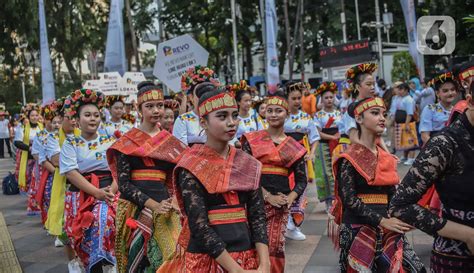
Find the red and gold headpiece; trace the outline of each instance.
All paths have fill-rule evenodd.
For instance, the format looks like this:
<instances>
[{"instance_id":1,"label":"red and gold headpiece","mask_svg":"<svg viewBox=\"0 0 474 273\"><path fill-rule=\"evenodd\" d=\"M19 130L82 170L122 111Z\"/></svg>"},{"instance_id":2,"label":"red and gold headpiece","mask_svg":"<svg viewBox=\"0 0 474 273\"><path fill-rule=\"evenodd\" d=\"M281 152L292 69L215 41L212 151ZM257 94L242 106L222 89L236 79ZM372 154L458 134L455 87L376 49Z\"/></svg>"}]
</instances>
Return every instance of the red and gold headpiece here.
<instances>
[{"instance_id":1,"label":"red and gold headpiece","mask_svg":"<svg viewBox=\"0 0 474 273\"><path fill-rule=\"evenodd\" d=\"M328 81L321 83L317 89L315 93L316 96L322 95L324 92L329 91L333 93L336 93L337 91L337 84L333 82L326 82Z\"/></svg>"},{"instance_id":2,"label":"red and gold headpiece","mask_svg":"<svg viewBox=\"0 0 474 273\"><path fill-rule=\"evenodd\" d=\"M453 74L450 72L445 72L447 73L443 73L436 76L429 82L429 85L435 87L433 88L437 89L443 84L447 82L455 82L455 78Z\"/></svg>"},{"instance_id":3,"label":"red and gold headpiece","mask_svg":"<svg viewBox=\"0 0 474 273\"><path fill-rule=\"evenodd\" d=\"M207 115L212 112L222 109L227 108L233 108L237 109L238 107L235 98L228 93L227 92L223 92L209 98L204 101L200 104L199 103L198 109L200 117L206 116Z\"/></svg>"},{"instance_id":4,"label":"red and gold headpiece","mask_svg":"<svg viewBox=\"0 0 474 273\"><path fill-rule=\"evenodd\" d=\"M349 84L352 90L353 88L354 90L354 81L357 76L358 75L363 73L372 74L377 70L378 66L376 63L363 63L358 65L357 65L350 68L346 71L346 80Z\"/></svg>"},{"instance_id":5,"label":"red and gold headpiece","mask_svg":"<svg viewBox=\"0 0 474 273\"><path fill-rule=\"evenodd\" d=\"M109 108L116 102L120 102L125 103L125 96L121 95L108 95L110 96L106 96L105 103L105 107Z\"/></svg>"},{"instance_id":6,"label":"red and gold headpiece","mask_svg":"<svg viewBox=\"0 0 474 273\"><path fill-rule=\"evenodd\" d=\"M372 108L377 107L381 107L385 109L386 109L385 104L382 98L378 97L373 97L375 98L370 98L363 101L356 106L354 110L354 116L359 116L364 112Z\"/></svg>"},{"instance_id":7,"label":"red and gold headpiece","mask_svg":"<svg viewBox=\"0 0 474 273\"><path fill-rule=\"evenodd\" d=\"M139 105L147 101L154 100L164 100L164 98L163 91L159 89L152 89L150 90L144 91L144 92L138 95L137 99L138 105Z\"/></svg>"},{"instance_id":8,"label":"red and gold headpiece","mask_svg":"<svg viewBox=\"0 0 474 273\"><path fill-rule=\"evenodd\" d=\"M288 111L288 104L287 100L281 97L277 96L270 96L269 98L268 96L265 102L266 102L267 106L271 105L275 105L283 107L284 109Z\"/></svg>"}]
</instances>

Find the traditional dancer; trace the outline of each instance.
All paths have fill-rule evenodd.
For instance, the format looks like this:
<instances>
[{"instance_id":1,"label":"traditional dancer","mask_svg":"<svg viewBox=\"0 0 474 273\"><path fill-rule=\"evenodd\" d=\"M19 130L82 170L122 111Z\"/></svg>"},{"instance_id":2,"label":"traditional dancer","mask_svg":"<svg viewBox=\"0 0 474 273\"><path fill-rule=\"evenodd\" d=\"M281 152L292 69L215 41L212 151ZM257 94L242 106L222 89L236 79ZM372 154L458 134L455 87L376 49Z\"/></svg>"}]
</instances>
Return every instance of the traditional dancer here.
<instances>
[{"instance_id":1,"label":"traditional dancer","mask_svg":"<svg viewBox=\"0 0 474 273\"><path fill-rule=\"evenodd\" d=\"M257 130L262 130L268 128L268 124L265 118L266 106L265 99L261 99L255 102L253 107L257 117Z\"/></svg>"},{"instance_id":2,"label":"traditional dancer","mask_svg":"<svg viewBox=\"0 0 474 273\"><path fill-rule=\"evenodd\" d=\"M106 97L105 107L109 110L110 116L110 120L101 124L101 127L105 132L108 136L113 136L117 130L119 131L118 135L122 135L128 131L133 128L134 124L127 120L122 118L124 114L124 101L125 97L120 95L112 95Z\"/></svg>"},{"instance_id":3,"label":"traditional dancer","mask_svg":"<svg viewBox=\"0 0 474 273\"><path fill-rule=\"evenodd\" d=\"M198 105L199 98L195 91L196 85L203 82L207 82L218 83L218 79L213 70L202 66L196 66L189 69L182 75L181 81L182 91L186 93L193 106L193 110L180 115L176 120L173 129L173 135L188 146L191 146L197 143L203 144L207 140L203 130L200 125L197 107Z\"/></svg>"},{"instance_id":4,"label":"traditional dancer","mask_svg":"<svg viewBox=\"0 0 474 273\"><path fill-rule=\"evenodd\" d=\"M59 167L60 165L60 174L65 175L70 184L66 192L65 211L65 229L72 246L83 264L87 272L104 272L104 268L115 266L114 244L115 240L115 208L117 184L112 178L106 159L106 151L116 139L105 135L98 134L98 129L101 121L100 112L104 102L104 94L88 89L81 89L73 92L64 102L64 110L66 115L77 119L81 132L81 136L68 138L61 149Z\"/></svg>"},{"instance_id":5,"label":"traditional dancer","mask_svg":"<svg viewBox=\"0 0 474 273\"><path fill-rule=\"evenodd\" d=\"M252 100L250 87L245 80L241 80L239 84L231 84L228 88L231 93L235 94L235 98L237 102L238 106L240 122L237 130L236 137L239 140L244 133L255 131L259 129L258 128L256 114L251 106L252 104Z\"/></svg>"},{"instance_id":6,"label":"traditional dancer","mask_svg":"<svg viewBox=\"0 0 474 273\"><path fill-rule=\"evenodd\" d=\"M321 98L323 109L317 112L314 119L321 138L315 162L315 173L317 190L317 194L320 202L325 202L326 206L326 211L329 212L334 196L334 178L332 172L332 152L338 144L339 138L339 134L338 125L340 124L342 115L334 106L334 97L337 90L337 85L333 82L323 82L316 90L315 95Z\"/></svg>"},{"instance_id":7,"label":"traditional dancer","mask_svg":"<svg viewBox=\"0 0 474 273\"><path fill-rule=\"evenodd\" d=\"M62 102L60 101L55 101L47 105L42 108L42 114L44 122L44 129L38 133L33 141L32 149L31 153L37 162L38 174L38 180L35 197L35 201L41 211L41 218L43 225L46 223L47 215L50 202L52 182L55 169L54 165L46 158L47 137L51 133L57 132L61 125L62 120L57 109L62 107Z\"/></svg>"},{"instance_id":8,"label":"traditional dancer","mask_svg":"<svg viewBox=\"0 0 474 273\"><path fill-rule=\"evenodd\" d=\"M184 240L180 243L186 249L182 271L187 272L247 272L246 270L258 269L262 272L269 272L269 263L267 228L263 203L262 193L259 187L261 171L261 163L251 156L242 151L231 146L227 143L233 139L237 129L238 121L237 103L234 98L211 83L201 83L195 89L200 98L198 108L201 126L206 130L207 140L204 145L195 145L183 155L174 172L175 189L181 211L187 218L180 236Z\"/></svg>"},{"instance_id":9,"label":"traditional dancer","mask_svg":"<svg viewBox=\"0 0 474 273\"><path fill-rule=\"evenodd\" d=\"M434 86L436 95L439 102L435 104L428 104L423 110L421 114L419 130L423 143L428 143L429 138L433 136L446 126L446 124L453 106L453 102L457 95L457 84L451 72L447 72L437 76L430 82L430 85Z\"/></svg>"},{"instance_id":10,"label":"traditional dancer","mask_svg":"<svg viewBox=\"0 0 474 273\"><path fill-rule=\"evenodd\" d=\"M139 128L133 128L119 139L107 152L107 157L112 175L119 185L120 197L117 207L116 225L117 231L115 242L118 272L155 272L159 269L165 272L172 272L176 270L176 265L171 262L175 255L177 241L180 230L179 217L175 210L179 210L172 202L172 172L182 153L186 150L187 146L173 136L168 131L160 129L159 122L164 114L164 99L162 90L151 82L143 82L138 85L138 108L143 119Z\"/></svg>"},{"instance_id":11,"label":"traditional dancer","mask_svg":"<svg viewBox=\"0 0 474 273\"><path fill-rule=\"evenodd\" d=\"M389 218L387 211L390 198L399 182L397 171L397 161L392 155L380 147L377 140L385 129L385 106L381 97L362 99L348 110L351 116L356 119L359 143L352 143L334 164L334 172L336 176L336 201L331 212L332 216L329 227L329 234L336 246L340 247L340 257L339 261L341 272L426 272L422 264L409 245L403 233L411 229L409 225L393 217Z\"/></svg>"},{"instance_id":12,"label":"traditional dancer","mask_svg":"<svg viewBox=\"0 0 474 273\"><path fill-rule=\"evenodd\" d=\"M314 179L314 170L313 163L315 156L316 150L319 144L320 136L313 118L308 114L300 110L301 106L302 91L308 87L303 82L290 82L286 84L286 93L288 100L288 105L289 115L284 125L285 134L291 137L302 144L306 148L307 152L305 156L306 165L308 174L307 177L310 182ZM304 208L306 204L304 193L293 205L290 212L291 215L297 215L297 217L300 221L295 223L294 218L296 217L289 217L286 235L287 238L294 240L305 240L306 236L301 231L299 227L302 223L304 216ZM294 184L294 178L290 175L290 189Z\"/></svg>"},{"instance_id":13,"label":"traditional dancer","mask_svg":"<svg viewBox=\"0 0 474 273\"><path fill-rule=\"evenodd\" d=\"M15 132L14 144L16 148L22 152L18 153L21 157L17 158L18 170L18 180L20 191L28 195L27 214L30 215L38 215L40 212L40 208L36 203L34 194L36 190L36 178L34 172L35 161L31 154L30 148L37 133L43 130L43 125L39 121L40 107L33 103L29 103L22 108L22 113L25 117L22 124Z\"/></svg>"},{"instance_id":14,"label":"traditional dancer","mask_svg":"<svg viewBox=\"0 0 474 273\"><path fill-rule=\"evenodd\" d=\"M261 183L265 204L265 209L267 221L267 231L269 239L269 248L271 269L271 273L284 272L285 266L285 234L289 213L289 208L297 198L303 194L307 184L304 157L306 150L302 145L295 140L284 133L284 125L288 115L288 103L286 98L283 93L277 92L266 100L267 105L266 110L266 116L269 127L265 130L244 134L242 141L242 149L251 154L263 164ZM294 174L295 186L291 189L288 174Z\"/></svg>"},{"instance_id":15,"label":"traditional dancer","mask_svg":"<svg viewBox=\"0 0 474 273\"><path fill-rule=\"evenodd\" d=\"M395 147L397 151L403 151L404 155L401 160L405 165L409 165L413 164L415 154L414 150L418 148L418 139L416 129L416 123L413 118L415 113L415 102L409 93L409 86L405 83L401 83L393 87L395 88L398 96L393 98L390 113L390 117L391 121L390 124L395 124L394 131L395 129Z\"/></svg>"}]
</instances>

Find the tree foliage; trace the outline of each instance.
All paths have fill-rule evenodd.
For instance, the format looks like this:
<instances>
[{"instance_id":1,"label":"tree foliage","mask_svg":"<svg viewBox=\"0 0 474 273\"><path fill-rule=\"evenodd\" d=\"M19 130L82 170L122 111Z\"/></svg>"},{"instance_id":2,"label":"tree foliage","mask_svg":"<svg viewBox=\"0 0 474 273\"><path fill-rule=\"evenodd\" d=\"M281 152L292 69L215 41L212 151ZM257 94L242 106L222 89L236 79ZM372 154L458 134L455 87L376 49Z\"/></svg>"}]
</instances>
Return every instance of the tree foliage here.
<instances>
[{"instance_id":1,"label":"tree foliage","mask_svg":"<svg viewBox=\"0 0 474 273\"><path fill-rule=\"evenodd\" d=\"M417 74L416 66L411 55L407 52L409 51L402 51L404 52L399 52L394 54L393 62L393 66L391 71L392 81L404 81Z\"/></svg>"}]
</instances>

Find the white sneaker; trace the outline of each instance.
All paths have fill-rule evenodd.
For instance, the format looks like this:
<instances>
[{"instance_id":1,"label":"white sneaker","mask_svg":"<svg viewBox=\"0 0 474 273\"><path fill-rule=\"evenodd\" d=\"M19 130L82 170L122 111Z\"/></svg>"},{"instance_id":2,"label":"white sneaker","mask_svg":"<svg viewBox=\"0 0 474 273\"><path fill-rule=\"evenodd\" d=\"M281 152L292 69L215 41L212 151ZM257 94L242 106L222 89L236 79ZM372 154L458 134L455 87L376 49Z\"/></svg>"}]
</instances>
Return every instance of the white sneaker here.
<instances>
[{"instance_id":1,"label":"white sneaker","mask_svg":"<svg viewBox=\"0 0 474 273\"><path fill-rule=\"evenodd\" d=\"M56 238L54 243L55 247L63 247L64 245L62 241L57 237Z\"/></svg>"},{"instance_id":2,"label":"white sneaker","mask_svg":"<svg viewBox=\"0 0 474 273\"><path fill-rule=\"evenodd\" d=\"M403 164L406 166L410 166L414 163L415 159L414 158L410 158L406 160Z\"/></svg>"},{"instance_id":3,"label":"white sneaker","mask_svg":"<svg viewBox=\"0 0 474 273\"><path fill-rule=\"evenodd\" d=\"M306 236L301 232L299 228L296 228L292 230L288 229L286 231L285 237L289 239L298 241L302 241L306 239Z\"/></svg>"},{"instance_id":4,"label":"white sneaker","mask_svg":"<svg viewBox=\"0 0 474 273\"><path fill-rule=\"evenodd\" d=\"M69 261L68 266L69 273L82 273L81 267L79 263L76 259Z\"/></svg>"}]
</instances>

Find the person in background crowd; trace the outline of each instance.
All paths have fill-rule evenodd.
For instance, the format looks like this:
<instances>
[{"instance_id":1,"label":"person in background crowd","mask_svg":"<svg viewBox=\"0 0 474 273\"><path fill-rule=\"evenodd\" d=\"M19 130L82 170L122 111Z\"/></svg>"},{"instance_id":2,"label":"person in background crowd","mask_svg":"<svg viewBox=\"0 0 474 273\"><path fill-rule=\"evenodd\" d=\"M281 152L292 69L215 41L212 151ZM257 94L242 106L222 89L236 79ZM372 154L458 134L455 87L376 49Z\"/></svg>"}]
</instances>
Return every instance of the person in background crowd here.
<instances>
[{"instance_id":1,"label":"person in background crowd","mask_svg":"<svg viewBox=\"0 0 474 273\"><path fill-rule=\"evenodd\" d=\"M7 112L6 114L5 109L0 109L0 158L4 158L5 154L4 153L5 145L7 148L7 150L10 157L13 157L12 151L10 143L10 136L11 130L9 125L9 121L7 117Z\"/></svg>"},{"instance_id":2,"label":"person in background crowd","mask_svg":"<svg viewBox=\"0 0 474 273\"><path fill-rule=\"evenodd\" d=\"M289 115L285 122L284 129L286 134L302 144L306 148L307 152L305 158L308 174L308 180L312 181L314 178L314 170L313 163L320 138L317 128L312 116L300 110L301 106L301 99L303 90L308 87L302 82L287 82L285 89L287 95ZM305 240L306 236L301 231L299 227L302 223L304 218L305 198L304 194L301 194L291 207L290 213L292 217L289 217L288 222L286 237L293 240ZM290 175L290 189L292 189L294 182L294 177ZM298 219L299 220L295 223L294 219Z\"/></svg>"},{"instance_id":3,"label":"person in background crowd","mask_svg":"<svg viewBox=\"0 0 474 273\"><path fill-rule=\"evenodd\" d=\"M351 90L345 87L341 93L342 97L338 108L342 115L346 112L348 107L353 101L350 97Z\"/></svg>"},{"instance_id":4,"label":"person in background crowd","mask_svg":"<svg viewBox=\"0 0 474 273\"><path fill-rule=\"evenodd\" d=\"M317 89L315 93L316 96L320 97L324 108L316 113L314 119L321 138L315 162L315 174L317 190L317 194L320 202L325 202L326 206L326 211L329 212L334 196L334 178L332 172L332 151L337 146L339 139L338 125L341 121L342 114L336 108L333 103L335 94L337 93L337 85L333 82L323 82Z\"/></svg>"},{"instance_id":5,"label":"person in background crowd","mask_svg":"<svg viewBox=\"0 0 474 273\"><path fill-rule=\"evenodd\" d=\"M257 121L255 117L254 112L251 106L252 105L252 101L250 89L245 80L242 80L238 83L232 84L227 87L230 93L234 94L236 100L238 105L239 115L240 120L236 135L236 139L240 139L241 136L245 133L255 131L257 130Z\"/></svg>"},{"instance_id":6,"label":"person in background crowd","mask_svg":"<svg viewBox=\"0 0 474 273\"><path fill-rule=\"evenodd\" d=\"M262 130L267 128L268 126L268 124L265 118L266 108L267 104L265 103L266 99L262 98L261 99L255 102L254 106L253 106L257 121L257 130Z\"/></svg>"},{"instance_id":7,"label":"person in background crowd","mask_svg":"<svg viewBox=\"0 0 474 273\"><path fill-rule=\"evenodd\" d=\"M416 77L414 77L410 79L408 83L409 87L409 93L410 95L416 103L418 103L421 90L422 90L422 86L419 79Z\"/></svg>"},{"instance_id":8,"label":"person in background crowd","mask_svg":"<svg viewBox=\"0 0 474 273\"><path fill-rule=\"evenodd\" d=\"M138 86L138 108L143 118L140 128L134 128L127 132L113 145L107 151L108 163L115 181L118 181L119 189L121 194L117 205L115 250L117 261L117 268L119 273L155 272L159 269L168 272L176 272L176 264L171 262L175 255L177 241L180 230L179 215L175 212L179 209L173 200L172 179L172 172L182 153L186 150L187 146L171 135L169 131L160 128L160 122L165 114L165 103L162 90L151 82L141 82Z\"/></svg>"},{"instance_id":9,"label":"person in background crowd","mask_svg":"<svg viewBox=\"0 0 474 273\"><path fill-rule=\"evenodd\" d=\"M380 97L383 97L386 91L387 91L387 87L386 83L384 79L379 79L377 80L376 91L376 95Z\"/></svg>"},{"instance_id":10,"label":"person in background crowd","mask_svg":"<svg viewBox=\"0 0 474 273\"><path fill-rule=\"evenodd\" d=\"M28 215L36 215L40 213L40 209L34 201L34 196L30 195L29 193L34 191L36 187L35 182L36 178L33 170L35 165L35 161L31 154L31 147L36 134L42 130L44 126L39 122L40 107L36 104L30 103L22 107L22 111L25 116L23 123L15 132L14 145L21 151L19 160L17 159L19 168L18 175L18 181L20 190L25 193L28 193L28 200L27 211Z\"/></svg>"},{"instance_id":11,"label":"person in background crowd","mask_svg":"<svg viewBox=\"0 0 474 273\"><path fill-rule=\"evenodd\" d=\"M173 135L185 144L189 146L198 143L205 143L206 139L204 132L200 125L197 109L199 98L195 92L195 87L200 83L205 82L209 82L217 84L219 83L217 76L212 69L202 66L196 66L189 69L182 75L181 84L182 91L186 93L188 97L187 102L192 102L193 110L180 115L175 121L173 129Z\"/></svg>"},{"instance_id":12,"label":"person in background crowd","mask_svg":"<svg viewBox=\"0 0 474 273\"><path fill-rule=\"evenodd\" d=\"M445 127L451 111L453 107L453 102L457 95L457 83L451 72L447 72L436 76L433 80L431 84L436 89L436 95L438 99L438 103L428 105L422 112L420 122L419 130L421 134L422 143L427 143L430 137L432 137Z\"/></svg>"},{"instance_id":13,"label":"person in background crowd","mask_svg":"<svg viewBox=\"0 0 474 273\"><path fill-rule=\"evenodd\" d=\"M361 99L349 108L348 113L357 121L358 143L352 143L346 151L335 161L333 166L336 179L336 201L332 210L329 224L328 233L336 247L340 248L340 254L339 263L341 272L426 272L422 263L409 244L404 234L411 229L409 225L394 217L389 217L388 212L389 201L400 181L397 171L397 161L391 154L380 147L378 139L385 130L385 108L383 100L379 97Z\"/></svg>"},{"instance_id":14,"label":"person in background crowd","mask_svg":"<svg viewBox=\"0 0 474 273\"><path fill-rule=\"evenodd\" d=\"M87 89L81 89L73 92L64 102L65 115L77 119L81 132L80 137L68 137L61 149L59 165L60 174L66 176L67 180L71 183L66 191L65 210L65 229L71 244L87 273L99 273L114 269L116 263L115 254L115 211L117 199L116 193L118 189L117 182L113 180L106 159L106 150L117 140L112 136L98 133L101 120L100 111L104 104L105 97L102 93Z\"/></svg>"},{"instance_id":15,"label":"person in background crowd","mask_svg":"<svg viewBox=\"0 0 474 273\"><path fill-rule=\"evenodd\" d=\"M423 89L421 91L419 95L420 112L422 113L426 106L427 106L436 102L436 97L435 92L431 86L429 84L431 80L429 78L425 78L422 84Z\"/></svg>"},{"instance_id":16,"label":"person in background crowd","mask_svg":"<svg viewBox=\"0 0 474 273\"><path fill-rule=\"evenodd\" d=\"M431 258L431 272L444 273L461 273L474 272L474 219L471 215L474 215L474 189L472 181L474 174L474 105L473 100L474 84L471 83L470 88L466 93L466 106L454 122L430 139L418 156L392 198L389 210L391 216L396 217L409 224L427 233L435 238ZM417 203L427 191L434 185L442 204L442 214L434 214L428 209Z\"/></svg>"},{"instance_id":17,"label":"person in background crowd","mask_svg":"<svg viewBox=\"0 0 474 273\"><path fill-rule=\"evenodd\" d=\"M201 83L196 86L195 91L200 100L196 108L199 114L201 126L205 129L207 137L206 144L195 144L183 155L174 171L174 187L181 213L186 217L180 237L180 245L185 248L184 259L179 272L259 272L270 273L267 230L262 192L260 188L261 163L250 155L229 145L237 130L239 120L236 100L230 95L211 83Z\"/></svg>"},{"instance_id":18,"label":"person in background crowd","mask_svg":"<svg viewBox=\"0 0 474 273\"><path fill-rule=\"evenodd\" d=\"M164 106L164 113L162 119L160 123L163 129L171 133L173 132L173 127L175 120L175 112L180 106L178 101L169 98L167 99L165 95Z\"/></svg>"},{"instance_id":19,"label":"person in background crowd","mask_svg":"<svg viewBox=\"0 0 474 273\"><path fill-rule=\"evenodd\" d=\"M315 95L310 93L311 87L310 83L305 83L306 88L303 91L303 95L301 99L302 110L306 113L312 116L317 112L317 100Z\"/></svg>"},{"instance_id":20,"label":"person in background crowd","mask_svg":"<svg viewBox=\"0 0 474 273\"><path fill-rule=\"evenodd\" d=\"M391 124L394 124L395 142L395 149L398 151L403 151L404 154L401 160L405 165L409 165L413 164L415 156L415 151L418 147L418 140L416 128L416 124L413 118L415 111L415 102L409 94L409 87L407 83L402 83L394 87L398 95L392 102L390 113Z\"/></svg>"},{"instance_id":21,"label":"person in background crowd","mask_svg":"<svg viewBox=\"0 0 474 273\"><path fill-rule=\"evenodd\" d=\"M119 136L125 133L133 127L133 123L130 123L129 121L122 118L124 114L124 101L125 97L120 95L112 95L106 97L105 108L103 109L108 109L110 114L110 119L107 121L101 124L101 127L105 132L108 136L112 136L118 131Z\"/></svg>"},{"instance_id":22,"label":"person in background crowd","mask_svg":"<svg viewBox=\"0 0 474 273\"><path fill-rule=\"evenodd\" d=\"M135 128L139 126L141 118L136 110L135 101L131 96L129 96L125 98L124 105L124 114L122 117L123 119L128 121L132 123Z\"/></svg>"}]
</instances>

